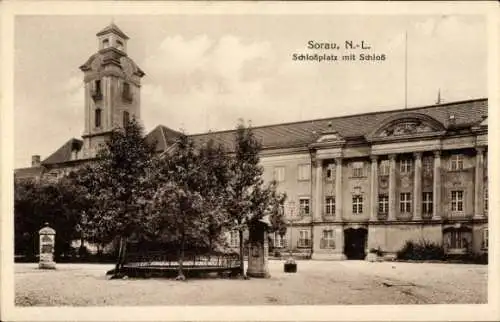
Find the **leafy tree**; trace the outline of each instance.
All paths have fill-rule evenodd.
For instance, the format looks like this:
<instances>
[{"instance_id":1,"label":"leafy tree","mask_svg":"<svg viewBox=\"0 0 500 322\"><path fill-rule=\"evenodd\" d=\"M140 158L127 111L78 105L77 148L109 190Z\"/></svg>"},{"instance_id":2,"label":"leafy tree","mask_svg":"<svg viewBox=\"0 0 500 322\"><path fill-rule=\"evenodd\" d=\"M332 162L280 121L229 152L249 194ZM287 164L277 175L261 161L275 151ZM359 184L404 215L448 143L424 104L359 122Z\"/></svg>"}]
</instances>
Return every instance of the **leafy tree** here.
<instances>
[{"instance_id":1,"label":"leafy tree","mask_svg":"<svg viewBox=\"0 0 500 322\"><path fill-rule=\"evenodd\" d=\"M36 247L38 240L38 230L43 227L45 222L48 222L52 228L56 229L56 245L55 252L56 256L70 252L71 248L71 241L79 236L76 229L80 216L80 210L84 201L80 196L79 192L76 188L65 181L61 180L56 182L47 182L21 181L15 182L14 211L15 221L15 243L16 253L23 253L29 256L39 253Z\"/></svg>"},{"instance_id":2,"label":"leafy tree","mask_svg":"<svg viewBox=\"0 0 500 322\"><path fill-rule=\"evenodd\" d=\"M113 237L118 237L120 243L116 268L117 272L124 260L127 241L130 237L150 233L154 230L154 221L149 221L151 214L147 212L147 205L152 196L152 191L154 179L152 169L155 157L154 144L149 144L143 134L143 127L133 118L122 128L113 129L104 148L99 151L96 158L91 164L77 172L74 177L77 184L84 189L86 198L89 202L86 211L86 230L97 235L101 241L109 240Z\"/></svg>"},{"instance_id":3,"label":"leafy tree","mask_svg":"<svg viewBox=\"0 0 500 322\"><path fill-rule=\"evenodd\" d=\"M198 151L201 170L200 172L201 178L200 192L204 199L205 217L207 224L204 234L208 249L212 251L217 246L221 244L224 230L228 227L228 214L224 205L228 199L227 187L231 179L231 174L229 166L231 160L228 155L227 152L221 144L216 145L213 140L209 140L207 143L202 145Z\"/></svg>"},{"instance_id":4,"label":"leafy tree","mask_svg":"<svg viewBox=\"0 0 500 322\"><path fill-rule=\"evenodd\" d=\"M200 156L195 150L194 143L185 135L181 135L176 142L176 148L169 156L162 159L157 176L157 185L156 192L152 201L153 212L157 214L158 222L161 230L167 232L178 245L179 252L178 256L179 264L178 279L184 279L183 266L184 254L186 243L201 239L203 232L208 228L208 222L204 217L205 213L203 191L204 181L206 180L200 160Z\"/></svg>"},{"instance_id":5,"label":"leafy tree","mask_svg":"<svg viewBox=\"0 0 500 322\"><path fill-rule=\"evenodd\" d=\"M282 212L279 210L287 196L276 193L276 183L272 182L265 187L262 176L263 174L263 168L259 165L260 159L259 154L262 148L261 144L256 137L251 127L246 127L242 121L237 127L235 135L234 155L230 165L231 175L231 179L227 189L228 195L226 206L232 224L232 228L239 232L240 258L240 270L242 275L244 275L244 249L243 236L244 232L250 228L267 214L271 215L272 221L276 224L282 222Z\"/></svg>"}]
</instances>

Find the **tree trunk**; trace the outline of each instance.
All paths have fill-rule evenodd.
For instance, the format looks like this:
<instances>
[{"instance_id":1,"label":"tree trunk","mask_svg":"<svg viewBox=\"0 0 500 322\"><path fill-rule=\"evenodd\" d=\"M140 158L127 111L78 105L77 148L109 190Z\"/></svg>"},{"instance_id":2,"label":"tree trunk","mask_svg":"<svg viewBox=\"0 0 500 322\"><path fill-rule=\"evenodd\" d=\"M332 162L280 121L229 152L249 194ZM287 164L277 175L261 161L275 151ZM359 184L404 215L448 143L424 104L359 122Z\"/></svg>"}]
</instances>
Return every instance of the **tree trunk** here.
<instances>
[{"instance_id":1,"label":"tree trunk","mask_svg":"<svg viewBox=\"0 0 500 322\"><path fill-rule=\"evenodd\" d=\"M241 276L245 276L244 267L244 251L243 236L243 232L240 228L239 232L240 256L240 272Z\"/></svg>"},{"instance_id":2,"label":"tree trunk","mask_svg":"<svg viewBox=\"0 0 500 322\"><path fill-rule=\"evenodd\" d=\"M118 257L115 269L117 273L118 273L123 266L125 260L126 250L126 238L122 236L121 235L119 242L119 248Z\"/></svg>"},{"instance_id":3,"label":"tree trunk","mask_svg":"<svg viewBox=\"0 0 500 322\"><path fill-rule=\"evenodd\" d=\"M83 257L84 255L84 248L85 250L84 241L83 233L80 238L80 247L79 249L80 257Z\"/></svg>"},{"instance_id":4,"label":"tree trunk","mask_svg":"<svg viewBox=\"0 0 500 322\"><path fill-rule=\"evenodd\" d=\"M115 273L119 273L118 272L120 268L121 257L123 245L123 241L122 237L120 237L119 242L119 246L118 255L115 267Z\"/></svg>"},{"instance_id":5,"label":"tree trunk","mask_svg":"<svg viewBox=\"0 0 500 322\"><path fill-rule=\"evenodd\" d=\"M180 250L179 259L179 269L177 279L180 280L184 280L185 278L185 277L183 273L183 267L184 251L185 237L186 236L182 235L181 240Z\"/></svg>"}]
</instances>

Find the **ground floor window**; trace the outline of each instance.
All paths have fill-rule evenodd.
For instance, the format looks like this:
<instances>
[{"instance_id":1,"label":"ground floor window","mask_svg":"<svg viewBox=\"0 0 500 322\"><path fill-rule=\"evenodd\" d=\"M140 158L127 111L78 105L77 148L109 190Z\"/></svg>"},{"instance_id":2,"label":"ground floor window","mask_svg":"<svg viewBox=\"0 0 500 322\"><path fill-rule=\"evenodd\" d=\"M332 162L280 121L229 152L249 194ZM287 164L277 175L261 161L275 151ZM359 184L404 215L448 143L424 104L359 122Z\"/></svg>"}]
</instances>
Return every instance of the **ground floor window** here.
<instances>
[{"instance_id":1,"label":"ground floor window","mask_svg":"<svg viewBox=\"0 0 500 322\"><path fill-rule=\"evenodd\" d=\"M298 247L309 247L310 245L311 240L310 239L310 231L308 230L300 230L299 233Z\"/></svg>"},{"instance_id":2,"label":"ground floor window","mask_svg":"<svg viewBox=\"0 0 500 322\"><path fill-rule=\"evenodd\" d=\"M239 247L239 231L231 231L230 234L230 246L233 247Z\"/></svg>"},{"instance_id":3,"label":"ground floor window","mask_svg":"<svg viewBox=\"0 0 500 322\"><path fill-rule=\"evenodd\" d=\"M275 233L270 234L270 239L271 237L273 247L276 248L281 248L285 247L286 241L286 240L285 236L281 236L278 232L273 232Z\"/></svg>"},{"instance_id":4,"label":"ground floor window","mask_svg":"<svg viewBox=\"0 0 500 322\"><path fill-rule=\"evenodd\" d=\"M487 250L488 248L488 228L484 228L482 232L482 247L480 248Z\"/></svg>"},{"instance_id":5,"label":"ground floor window","mask_svg":"<svg viewBox=\"0 0 500 322\"><path fill-rule=\"evenodd\" d=\"M331 230L323 230L323 233L321 243L321 248L328 248L332 249L335 248L335 244L334 231L330 229Z\"/></svg>"},{"instance_id":6,"label":"ground floor window","mask_svg":"<svg viewBox=\"0 0 500 322\"><path fill-rule=\"evenodd\" d=\"M471 243L472 238L471 233L470 231L456 230L451 230L447 232L445 236L446 240L446 247L450 250L462 250L466 251L469 250Z\"/></svg>"}]
</instances>

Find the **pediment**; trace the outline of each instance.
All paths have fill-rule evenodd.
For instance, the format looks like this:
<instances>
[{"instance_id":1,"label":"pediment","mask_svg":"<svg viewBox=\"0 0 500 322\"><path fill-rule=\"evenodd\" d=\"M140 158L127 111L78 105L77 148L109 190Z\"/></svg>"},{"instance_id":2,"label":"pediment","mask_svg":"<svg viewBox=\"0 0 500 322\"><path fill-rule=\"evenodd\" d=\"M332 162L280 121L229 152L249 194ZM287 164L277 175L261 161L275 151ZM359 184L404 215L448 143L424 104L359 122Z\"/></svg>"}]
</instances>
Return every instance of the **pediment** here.
<instances>
[{"instance_id":1,"label":"pediment","mask_svg":"<svg viewBox=\"0 0 500 322\"><path fill-rule=\"evenodd\" d=\"M337 142L344 142L344 140L337 131L327 131L329 132L325 132L315 141L318 143Z\"/></svg>"},{"instance_id":2,"label":"pediment","mask_svg":"<svg viewBox=\"0 0 500 322\"><path fill-rule=\"evenodd\" d=\"M389 139L393 138L395 139L409 137L419 137L443 133L445 129L444 125L432 118L426 115L414 113L409 113L404 115L387 119L374 131L368 136L368 140Z\"/></svg>"},{"instance_id":3,"label":"pediment","mask_svg":"<svg viewBox=\"0 0 500 322\"><path fill-rule=\"evenodd\" d=\"M482 126L486 126L487 128L488 124L488 118L486 117L480 124L481 128Z\"/></svg>"}]
</instances>

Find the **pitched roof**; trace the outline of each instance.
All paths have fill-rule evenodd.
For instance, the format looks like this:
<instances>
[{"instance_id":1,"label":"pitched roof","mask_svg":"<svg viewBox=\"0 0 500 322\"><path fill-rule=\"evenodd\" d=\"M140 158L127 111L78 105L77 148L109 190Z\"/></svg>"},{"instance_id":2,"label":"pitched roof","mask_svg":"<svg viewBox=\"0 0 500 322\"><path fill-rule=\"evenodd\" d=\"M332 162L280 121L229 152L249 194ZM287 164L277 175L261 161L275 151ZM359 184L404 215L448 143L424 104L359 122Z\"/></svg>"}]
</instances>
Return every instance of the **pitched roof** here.
<instances>
[{"instance_id":1,"label":"pitched roof","mask_svg":"<svg viewBox=\"0 0 500 322\"><path fill-rule=\"evenodd\" d=\"M108 26L103 29L96 34L98 36L108 33L114 32L120 36L125 39L129 39L129 37L113 22L111 22Z\"/></svg>"},{"instance_id":2,"label":"pitched roof","mask_svg":"<svg viewBox=\"0 0 500 322\"><path fill-rule=\"evenodd\" d=\"M146 139L148 143L152 144L156 143L156 151L164 151L175 142L175 140L181 133L162 125L158 125L158 126L154 128L151 132L147 134Z\"/></svg>"},{"instance_id":3,"label":"pitched roof","mask_svg":"<svg viewBox=\"0 0 500 322\"><path fill-rule=\"evenodd\" d=\"M467 127L481 124L488 115L488 104L487 99L470 100L422 107L368 113L319 119L314 120L254 127L254 133L261 141L264 149L295 147L305 147L316 141L322 133L335 131L342 137L347 139L364 137L382 125L384 121L399 115L403 116L407 113L420 113L431 117L440 122L446 127ZM146 135L147 142L152 143L156 142L156 152L165 151L174 144L176 139L181 133L162 125L158 125ZM230 130L189 135L194 140L196 145L200 145L212 139L217 143L222 143L230 152L233 147L235 130ZM60 148L41 163L43 164L54 164L66 162L71 160L72 151L81 149L83 142L73 138L68 141ZM454 115L454 124L449 124L450 115Z\"/></svg>"},{"instance_id":4,"label":"pitched roof","mask_svg":"<svg viewBox=\"0 0 500 322\"><path fill-rule=\"evenodd\" d=\"M254 127L254 133L261 141L264 149L305 146L315 141L321 133L334 130L344 138L359 138L367 135L382 125L386 119L409 112L423 114L431 117L448 127L450 115L454 116L454 126L468 126L479 124L488 113L487 99L470 100L436 105L387 111L318 119L314 120ZM205 133L190 135L198 145L211 139L222 144L229 149L233 148L234 130Z\"/></svg>"},{"instance_id":5,"label":"pitched roof","mask_svg":"<svg viewBox=\"0 0 500 322\"><path fill-rule=\"evenodd\" d=\"M79 151L82 147L84 141L73 138L68 140L65 144L44 160L42 161L42 165L47 164L55 164L64 162L68 161L72 159L72 152L75 150Z\"/></svg>"}]
</instances>

